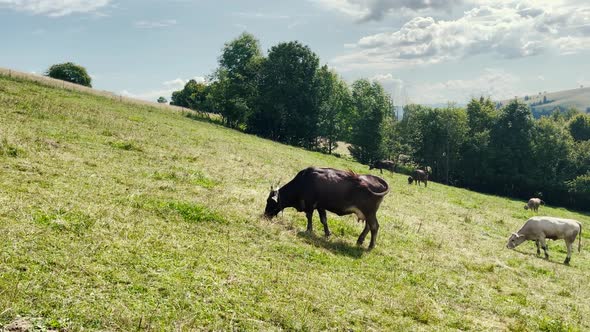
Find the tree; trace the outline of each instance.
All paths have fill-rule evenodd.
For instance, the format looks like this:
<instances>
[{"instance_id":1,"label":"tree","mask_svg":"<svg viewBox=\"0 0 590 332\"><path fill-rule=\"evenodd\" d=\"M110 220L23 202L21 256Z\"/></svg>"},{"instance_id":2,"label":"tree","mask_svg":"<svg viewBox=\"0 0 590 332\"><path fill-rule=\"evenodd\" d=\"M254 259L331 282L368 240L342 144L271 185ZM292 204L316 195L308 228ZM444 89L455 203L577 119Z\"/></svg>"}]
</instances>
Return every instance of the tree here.
<instances>
[{"instance_id":1,"label":"tree","mask_svg":"<svg viewBox=\"0 0 590 332\"><path fill-rule=\"evenodd\" d=\"M472 99L466 108L468 132L463 145L461 155L462 183L473 188L480 188L485 187L487 180L493 172L489 164L489 154L490 132L496 121L498 113L493 102L489 98L485 100L482 96L480 99Z\"/></svg>"},{"instance_id":2,"label":"tree","mask_svg":"<svg viewBox=\"0 0 590 332\"><path fill-rule=\"evenodd\" d=\"M316 87L318 94L318 138L321 140L317 144L320 150L331 154L333 150L337 147L337 141L345 138L349 130L346 119L351 116L352 107L350 91L345 82L339 78L335 72L330 71L325 64L318 71L316 75Z\"/></svg>"},{"instance_id":3,"label":"tree","mask_svg":"<svg viewBox=\"0 0 590 332\"><path fill-rule=\"evenodd\" d=\"M490 180L497 189L507 194L515 195L522 191L527 190L526 183L528 173L532 168L533 164L530 158L532 154L532 138L533 120L531 112L528 106L515 99L502 109L497 121L491 131L490 151L491 159L490 164L495 173Z\"/></svg>"},{"instance_id":4,"label":"tree","mask_svg":"<svg viewBox=\"0 0 590 332\"><path fill-rule=\"evenodd\" d=\"M232 128L237 128L244 125L253 108L258 96L258 76L260 69L260 65L263 59L258 40L252 34L244 33L235 39L225 44L222 54L219 59L219 67L214 75L214 82L212 86L211 97L211 102L221 115L225 125Z\"/></svg>"},{"instance_id":5,"label":"tree","mask_svg":"<svg viewBox=\"0 0 590 332\"><path fill-rule=\"evenodd\" d=\"M307 47L295 41L294 42L280 43L270 49L267 59L261 64L261 70L258 102L248 123L248 131L255 134L292 145L313 149L317 146L318 128L318 112L317 93L315 76L319 66L319 58Z\"/></svg>"},{"instance_id":6,"label":"tree","mask_svg":"<svg viewBox=\"0 0 590 332\"><path fill-rule=\"evenodd\" d=\"M387 116L391 116L390 101L390 96L386 94L382 86L377 82L372 83L365 79L361 79L354 82L352 86L352 99L355 112L351 118L353 122L349 150L354 159L362 163L366 164L384 157L383 123Z\"/></svg>"},{"instance_id":7,"label":"tree","mask_svg":"<svg viewBox=\"0 0 590 332\"><path fill-rule=\"evenodd\" d=\"M158 103L164 104L168 102L166 98L162 96L160 96L157 100Z\"/></svg>"},{"instance_id":8,"label":"tree","mask_svg":"<svg viewBox=\"0 0 590 332\"><path fill-rule=\"evenodd\" d=\"M417 121L417 125L414 130L420 131L422 139L416 143L414 156L422 165L431 167L433 172L433 178L442 180L448 183L455 178L455 170L460 162L461 158L460 154L467 131L467 115L465 110L449 105L448 107L442 108L426 109L416 114Z\"/></svg>"},{"instance_id":9,"label":"tree","mask_svg":"<svg viewBox=\"0 0 590 332\"><path fill-rule=\"evenodd\" d=\"M81 85L89 87L92 87L91 82L91 78L84 67L75 64L71 62L66 62L68 63L56 64L51 66L46 72L46 76L57 79Z\"/></svg>"},{"instance_id":10,"label":"tree","mask_svg":"<svg viewBox=\"0 0 590 332\"><path fill-rule=\"evenodd\" d=\"M211 111L210 107L207 101L208 94L210 93L210 89L208 85L204 83L198 83L193 78L187 82L182 90L177 91L173 91L170 104L173 105L189 108L196 110L207 112Z\"/></svg>"},{"instance_id":11,"label":"tree","mask_svg":"<svg viewBox=\"0 0 590 332\"><path fill-rule=\"evenodd\" d=\"M534 122L531 142L532 146L532 154L530 158L535 165L528 172L527 179L530 187L544 188L545 191L554 190L565 190L563 183L575 173L573 160L570 158L574 142L569 132L562 122L556 122L549 118L543 118Z\"/></svg>"},{"instance_id":12,"label":"tree","mask_svg":"<svg viewBox=\"0 0 590 332\"><path fill-rule=\"evenodd\" d=\"M579 113L572 118L569 123L569 130L573 138L577 141L584 141L590 139L590 116L586 114Z\"/></svg>"}]
</instances>

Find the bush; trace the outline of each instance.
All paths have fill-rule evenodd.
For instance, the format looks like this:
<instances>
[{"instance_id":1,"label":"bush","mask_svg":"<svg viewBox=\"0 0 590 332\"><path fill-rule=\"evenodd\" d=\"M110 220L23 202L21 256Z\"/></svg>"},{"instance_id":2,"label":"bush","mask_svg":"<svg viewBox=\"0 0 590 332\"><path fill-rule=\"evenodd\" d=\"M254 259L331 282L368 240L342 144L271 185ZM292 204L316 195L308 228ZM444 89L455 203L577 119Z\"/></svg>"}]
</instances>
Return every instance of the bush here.
<instances>
[{"instance_id":1,"label":"bush","mask_svg":"<svg viewBox=\"0 0 590 332\"><path fill-rule=\"evenodd\" d=\"M92 87L91 82L91 78L84 67L75 64L70 62L65 63L52 65L46 72L46 76L57 79L81 85L89 87Z\"/></svg>"}]
</instances>

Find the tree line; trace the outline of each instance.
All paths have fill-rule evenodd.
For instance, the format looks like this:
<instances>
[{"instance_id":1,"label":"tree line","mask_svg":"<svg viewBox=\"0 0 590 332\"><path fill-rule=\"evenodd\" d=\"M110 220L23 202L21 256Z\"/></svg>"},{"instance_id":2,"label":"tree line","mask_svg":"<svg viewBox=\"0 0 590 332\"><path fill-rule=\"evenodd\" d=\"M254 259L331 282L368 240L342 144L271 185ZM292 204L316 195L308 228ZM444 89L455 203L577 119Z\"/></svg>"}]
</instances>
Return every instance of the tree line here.
<instances>
[{"instance_id":1,"label":"tree line","mask_svg":"<svg viewBox=\"0 0 590 332\"><path fill-rule=\"evenodd\" d=\"M208 83L188 82L183 89L172 93L171 104L219 114L223 125L280 142L326 153L333 153L339 141L350 143L349 151L354 159L365 164L382 159L411 160L398 169L408 171L417 166L429 166L432 171L431 178L436 181L486 192L524 198L539 196L552 204L588 209L590 205L590 117L573 110L553 113L535 121L529 106L516 100L500 108L488 98L473 99L465 108L455 107L431 108L419 105L405 105L402 120L394 116L392 99L379 83L361 79L349 85L335 72L326 66L320 66L319 57L306 46L296 41L279 43L271 48L264 57L258 41L252 34L244 33L235 39L225 44L218 62L219 66L211 76Z\"/></svg>"},{"instance_id":2,"label":"tree line","mask_svg":"<svg viewBox=\"0 0 590 332\"><path fill-rule=\"evenodd\" d=\"M284 143L312 150L332 153L340 140L352 143L351 152L355 159L366 163L383 155L382 125L386 122L392 122L392 106L389 96L380 84L366 80L358 80L350 86L325 65L321 67L319 58L310 48L296 41L280 43L270 48L267 55L263 57L258 40L251 34L245 33L225 44L219 59L219 66L211 76L208 83L199 83L193 80L189 81L182 90L172 93L171 104L219 114L225 126Z\"/></svg>"}]
</instances>

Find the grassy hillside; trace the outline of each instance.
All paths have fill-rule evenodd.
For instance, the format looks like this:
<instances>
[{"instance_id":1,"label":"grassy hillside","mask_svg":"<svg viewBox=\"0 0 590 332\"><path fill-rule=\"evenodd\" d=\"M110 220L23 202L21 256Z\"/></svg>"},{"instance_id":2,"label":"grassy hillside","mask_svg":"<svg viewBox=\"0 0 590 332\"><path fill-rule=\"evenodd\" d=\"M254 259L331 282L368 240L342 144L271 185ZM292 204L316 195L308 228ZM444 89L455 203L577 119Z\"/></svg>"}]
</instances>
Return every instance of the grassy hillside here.
<instances>
[{"instance_id":1,"label":"grassy hillside","mask_svg":"<svg viewBox=\"0 0 590 332\"><path fill-rule=\"evenodd\" d=\"M574 253L570 267L561 264L565 257L564 242L550 242L551 261L535 257L533 243L524 244L515 251L505 249L506 240L532 213L522 209L525 203L431 183L427 188L407 185L405 176L383 174L392 187L378 214L381 226L377 247L370 253L354 244L363 226L352 216L328 215L333 237L324 240L316 213L314 236L305 235L305 216L290 209L271 222L261 218L270 183L280 179L284 183L309 164L368 172L364 165L267 141L161 109L120 103L109 99L0 77L0 325L29 322L40 328L83 330L314 330L516 330L571 331L590 329L590 253L589 230L584 233L582 254ZM590 217L558 208L542 207L542 214L576 218L589 229Z\"/></svg>"},{"instance_id":2,"label":"grassy hillside","mask_svg":"<svg viewBox=\"0 0 590 332\"><path fill-rule=\"evenodd\" d=\"M518 101L524 102L532 106L535 114L548 114L557 107L566 110L571 108L575 108L580 111L585 112L590 108L590 87L582 88L537 94L527 96L526 101L523 95ZM512 100L507 100L500 102L504 105L507 104ZM543 103L544 96L548 102Z\"/></svg>"}]
</instances>

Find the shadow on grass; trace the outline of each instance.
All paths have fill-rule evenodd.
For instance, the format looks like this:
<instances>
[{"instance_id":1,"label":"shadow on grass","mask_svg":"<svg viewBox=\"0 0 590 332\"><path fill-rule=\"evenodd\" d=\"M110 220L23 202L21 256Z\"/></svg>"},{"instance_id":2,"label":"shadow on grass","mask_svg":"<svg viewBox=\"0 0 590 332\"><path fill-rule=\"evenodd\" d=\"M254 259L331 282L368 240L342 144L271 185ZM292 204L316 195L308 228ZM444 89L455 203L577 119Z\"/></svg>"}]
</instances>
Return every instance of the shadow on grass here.
<instances>
[{"instance_id":1,"label":"shadow on grass","mask_svg":"<svg viewBox=\"0 0 590 332\"><path fill-rule=\"evenodd\" d=\"M361 258L368 250L363 247L355 245L351 245L345 241L339 240L329 240L331 239L324 236L319 236L314 233L309 233L305 231L299 231L297 234L298 237L303 239L306 242L313 245L317 247L323 247L336 254L347 256L354 258Z\"/></svg>"},{"instance_id":2,"label":"shadow on grass","mask_svg":"<svg viewBox=\"0 0 590 332\"><path fill-rule=\"evenodd\" d=\"M525 252L520 250L514 249L513 250L513 251L519 253L519 254L533 257L541 259L547 261L551 263L565 266L569 266L570 265L566 265L562 262L551 260L551 255L549 260L545 260L543 252L541 252L541 255L538 255L534 252Z\"/></svg>"},{"instance_id":3,"label":"shadow on grass","mask_svg":"<svg viewBox=\"0 0 590 332\"><path fill-rule=\"evenodd\" d=\"M185 117L186 117L193 120L202 122L215 124L220 125L224 125L220 117L215 114L214 114L203 112L192 110L188 110L183 113Z\"/></svg>"}]
</instances>

